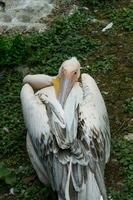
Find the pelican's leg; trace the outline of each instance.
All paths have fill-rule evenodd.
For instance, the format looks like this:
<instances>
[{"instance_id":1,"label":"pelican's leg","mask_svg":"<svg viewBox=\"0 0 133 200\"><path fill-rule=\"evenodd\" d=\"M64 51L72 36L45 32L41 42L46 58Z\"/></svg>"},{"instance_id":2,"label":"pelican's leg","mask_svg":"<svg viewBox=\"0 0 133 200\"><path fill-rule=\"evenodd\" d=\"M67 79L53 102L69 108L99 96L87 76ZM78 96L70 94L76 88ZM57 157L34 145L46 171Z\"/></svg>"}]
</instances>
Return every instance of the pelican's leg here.
<instances>
[{"instance_id":1,"label":"pelican's leg","mask_svg":"<svg viewBox=\"0 0 133 200\"><path fill-rule=\"evenodd\" d=\"M50 184L49 183L49 180L45 171L42 164L41 163L35 151L29 136L27 133L26 142L27 149L29 156L29 157L34 168L38 176L40 181L46 185Z\"/></svg>"}]
</instances>

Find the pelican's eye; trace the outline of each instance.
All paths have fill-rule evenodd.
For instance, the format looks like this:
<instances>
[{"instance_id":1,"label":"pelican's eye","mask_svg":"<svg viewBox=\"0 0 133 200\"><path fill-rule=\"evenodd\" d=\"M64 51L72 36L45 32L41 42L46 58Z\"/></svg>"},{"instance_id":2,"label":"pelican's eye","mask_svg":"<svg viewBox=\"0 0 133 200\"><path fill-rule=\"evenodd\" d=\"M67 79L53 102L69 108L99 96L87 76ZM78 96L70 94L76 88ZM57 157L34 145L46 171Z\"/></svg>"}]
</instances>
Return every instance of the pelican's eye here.
<instances>
[{"instance_id":1,"label":"pelican's eye","mask_svg":"<svg viewBox=\"0 0 133 200\"><path fill-rule=\"evenodd\" d=\"M74 74L75 76L77 73L77 71L75 71Z\"/></svg>"}]
</instances>

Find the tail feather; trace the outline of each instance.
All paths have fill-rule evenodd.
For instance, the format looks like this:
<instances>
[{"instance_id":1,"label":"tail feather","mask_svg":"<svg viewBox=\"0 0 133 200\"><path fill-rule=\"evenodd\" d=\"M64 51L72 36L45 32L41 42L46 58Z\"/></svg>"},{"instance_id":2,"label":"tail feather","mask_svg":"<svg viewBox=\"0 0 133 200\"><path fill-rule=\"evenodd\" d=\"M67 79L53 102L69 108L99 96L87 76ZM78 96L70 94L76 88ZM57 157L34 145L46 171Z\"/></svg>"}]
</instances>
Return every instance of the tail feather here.
<instances>
[{"instance_id":1,"label":"tail feather","mask_svg":"<svg viewBox=\"0 0 133 200\"><path fill-rule=\"evenodd\" d=\"M72 185L72 179L70 174L68 176L66 187L67 188L65 192L64 190L64 195L60 195L60 191L58 194L58 200L103 200L103 198L100 191L95 178L94 174L89 170L88 173L88 179L86 183L83 188L79 191L75 191L74 187ZM71 165L69 167L69 173L70 173ZM70 181L69 185L68 182L68 181ZM68 193L69 191L69 195Z\"/></svg>"},{"instance_id":2,"label":"tail feather","mask_svg":"<svg viewBox=\"0 0 133 200\"><path fill-rule=\"evenodd\" d=\"M101 194L96 181L94 175L90 170L89 172L89 177L87 182L84 186L83 190L82 191L78 193L78 200L102 200L101 198Z\"/></svg>"}]
</instances>

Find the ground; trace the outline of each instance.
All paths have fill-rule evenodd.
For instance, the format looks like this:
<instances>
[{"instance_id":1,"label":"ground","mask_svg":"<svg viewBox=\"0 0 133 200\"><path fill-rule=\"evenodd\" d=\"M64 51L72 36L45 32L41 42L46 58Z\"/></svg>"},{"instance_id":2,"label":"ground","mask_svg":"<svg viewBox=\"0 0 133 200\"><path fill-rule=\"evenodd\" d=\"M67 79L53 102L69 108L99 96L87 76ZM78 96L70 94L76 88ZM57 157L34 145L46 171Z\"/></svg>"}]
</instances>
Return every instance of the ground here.
<instances>
[{"instance_id":1,"label":"ground","mask_svg":"<svg viewBox=\"0 0 133 200\"><path fill-rule=\"evenodd\" d=\"M109 116L110 122L112 141L111 155L110 162L107 164L105 178L109 199L118 200L133 200L133 140L126 140L124 137L133 131L133 120L132 116L133 108L132 87L133 87L132 64L132 48L133 13L130 1L113 1L113 3L109 3L97 5L91 5L84 0L85 7L79 3L81 1L75 1L76 6L72 6L72 2L67 4L62 4L57 13L53 12L47 21L49 28L46 33L26 35L15 34L11 35L0 36L0 52L1 56L0 65L1 72L0 79L0 100L1 104L0 121L0 200L14 200L23 199L27 200L46 199L57 199L56 194L52 192L50 188L44 187L39 181L34 171L27 155L25 143L26 131L23 120L19 96L22 85L22 80L25 74L30 73L44 73L52 75L56 74L61 63L65 59L72 56L77 56L82 65L82 72L90 73L96 80L105 100ZM104 32L100 31L110 22L114 23L111 29ZM14 192L14 195L10 193Z\"/></svg>"}]
</instances>

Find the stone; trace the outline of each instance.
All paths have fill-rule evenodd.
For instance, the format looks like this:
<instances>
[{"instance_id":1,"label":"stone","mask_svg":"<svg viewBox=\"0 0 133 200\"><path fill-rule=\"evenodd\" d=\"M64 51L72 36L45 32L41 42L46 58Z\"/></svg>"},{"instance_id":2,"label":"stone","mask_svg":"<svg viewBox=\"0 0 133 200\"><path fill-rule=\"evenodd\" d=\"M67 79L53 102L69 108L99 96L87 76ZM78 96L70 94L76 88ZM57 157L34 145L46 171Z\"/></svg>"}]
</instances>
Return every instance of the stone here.
<instances>
[{"instance_id":1,"label":"stone","mask_svg":"<svg viewBox=\"0 0 133 200\"><path fill-rule=\"evenodd\" d=\"M3 127L3 131L7 133L9 133L9 129L7 127Z\"/></svg>"},{"instance_id":2,"label":"stone","mask_svg":"<svg viewBox=\"0 0 133 200\"><path fill-rule=\"evenodd\" d=\"M20 65L22 66L18 66L18 67L14 69L23 75L24 76L29 73L30 70L28 69L30 68L24 65Z\"/></svg>"},{"instance_id":3,"label":"stone","mask_svg":"<svg viewBox=\"0 0 133 200\"><path fill-rule=\"evenodd\" d=\"M133 140L133 133L129 133L129 134L124 136L124 139L129 140L127 141Z\"/></svg>"}]
</instances>

